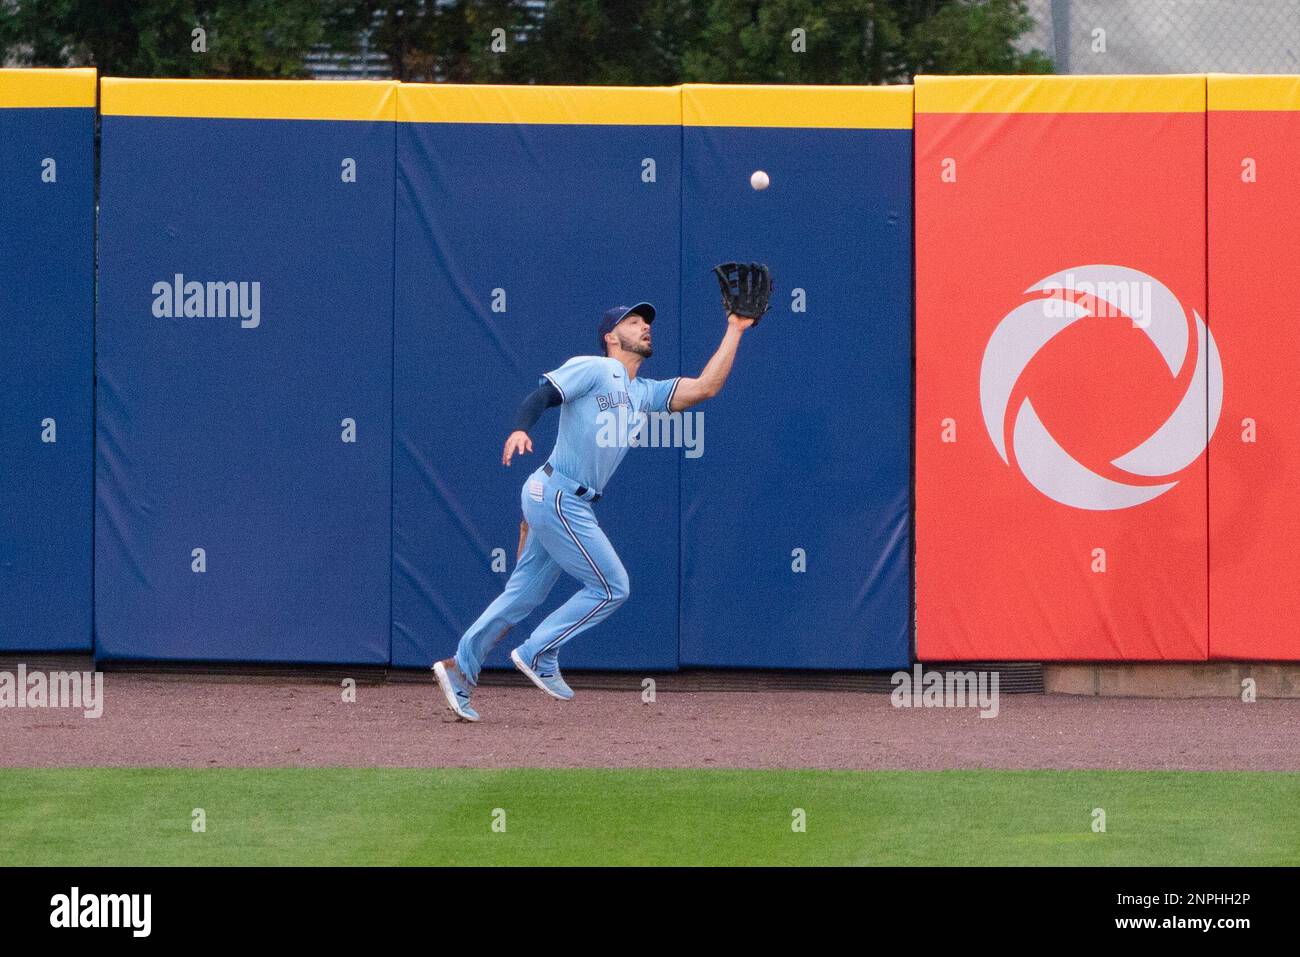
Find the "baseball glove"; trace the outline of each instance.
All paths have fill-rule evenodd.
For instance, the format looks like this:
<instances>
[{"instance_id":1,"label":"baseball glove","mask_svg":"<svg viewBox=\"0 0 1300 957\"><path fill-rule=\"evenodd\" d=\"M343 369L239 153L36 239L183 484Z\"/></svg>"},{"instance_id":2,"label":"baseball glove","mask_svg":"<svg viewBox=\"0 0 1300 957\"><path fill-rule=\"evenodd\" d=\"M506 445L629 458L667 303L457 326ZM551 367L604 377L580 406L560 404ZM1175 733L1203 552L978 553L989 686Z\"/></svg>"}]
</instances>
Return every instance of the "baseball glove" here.
<instances>
[{"instance_id":1,"label":"baseball glove","mask_svg":"<svg viewBox=\"0 0 1300 957\"><path fill-rule=\"evenodd\" d=\"M727 262L714 267L713 271L717 278L722 292L722 301L726 310L739 316L753 319L755 325L768 309L773 288L770 272L766 264Z\"/></svg>"}]
</instances>

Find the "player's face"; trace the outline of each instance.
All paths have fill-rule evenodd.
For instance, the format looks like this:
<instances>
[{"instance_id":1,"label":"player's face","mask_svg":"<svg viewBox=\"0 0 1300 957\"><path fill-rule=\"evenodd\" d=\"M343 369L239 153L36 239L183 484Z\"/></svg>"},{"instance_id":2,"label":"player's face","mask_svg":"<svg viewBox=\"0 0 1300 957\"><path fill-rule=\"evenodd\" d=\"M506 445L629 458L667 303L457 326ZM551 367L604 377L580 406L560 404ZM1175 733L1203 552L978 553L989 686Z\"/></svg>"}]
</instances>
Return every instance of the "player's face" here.
<instances>
[{"instance_id":1,"label":"player's face","mask_svg":"<svg viewBox=\"0 0 1300 957\"><path fill-rule=\"evenodd\" d=\"M646 358L652 356L652 346L651 327L642 316L636 313L629 313L615 328L620 348Z\"/></svg>"}]
</instances>

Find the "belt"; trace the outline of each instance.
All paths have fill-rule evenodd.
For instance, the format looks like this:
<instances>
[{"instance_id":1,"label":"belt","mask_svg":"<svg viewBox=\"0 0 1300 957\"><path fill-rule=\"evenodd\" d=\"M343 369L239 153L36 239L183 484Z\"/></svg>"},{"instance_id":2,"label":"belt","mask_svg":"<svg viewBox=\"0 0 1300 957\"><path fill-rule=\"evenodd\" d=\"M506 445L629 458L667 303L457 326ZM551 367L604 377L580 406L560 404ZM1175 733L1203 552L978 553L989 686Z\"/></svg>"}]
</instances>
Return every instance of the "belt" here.
<instances>
[{"instance_id":1,"label":"belt","mask_svg":"<svg viewBox=\"0 0 1300 957\"><path fill-rule=\"evenodd\" d=\"M585 486L576 483L559 473L559 478L574 486L570 491L579 498L585 498L589 492L593 496L589 499L585 499L593 503L597 502L602 497L600 493L595 493L590 489ZM557 474L549 462L543 466L544 473L549 477L555 477Z\"/></svg>"}]
</instances>

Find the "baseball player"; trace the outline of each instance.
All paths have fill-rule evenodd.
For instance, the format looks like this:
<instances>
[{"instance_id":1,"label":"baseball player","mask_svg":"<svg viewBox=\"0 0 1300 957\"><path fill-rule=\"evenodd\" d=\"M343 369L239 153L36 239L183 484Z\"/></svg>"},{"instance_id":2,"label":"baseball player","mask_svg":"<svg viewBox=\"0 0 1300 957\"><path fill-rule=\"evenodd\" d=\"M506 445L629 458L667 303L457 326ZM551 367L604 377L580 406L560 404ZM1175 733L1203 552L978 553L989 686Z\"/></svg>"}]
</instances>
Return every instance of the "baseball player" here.
<instances>
[{"instance_id":1,"label":"baseball player","mask_svg":"<svg viewBox=\"0 0 1300 957\"><path fill-rule=\"evenodd\" d=\"M462 636L454 657L436 662L432 667L448 706L460 720L479 721L479 715L470 702L484 660L497 641L545 599L562 571L577 579L583 587L539 624L530 637L511 652L512 664L544 692L563 701L574 697L558 666L558 650L568 641L607 618L629 597L629 578L615 550L599 526L594 508L649 412L680 412L718 394L728 377L743 333L766 312L772 289L770 273L762 264L725 263L716 268L727 316L727 328L720 345L697 378L649 379L637 376L642 363L652 355L652 325L657 314L651 303L615 307L604 312L598 327L600 355L575 357L541 376L538 388L521 403L514 429L505 441L501 463L509 468L513 457L534 451L529 431L548 407L561 406L558 436L547 462L526 478L521 494L523 519L517 564L504 589ZM608 442L611 426L621 430Z\"/></svg>"}]
</instances>

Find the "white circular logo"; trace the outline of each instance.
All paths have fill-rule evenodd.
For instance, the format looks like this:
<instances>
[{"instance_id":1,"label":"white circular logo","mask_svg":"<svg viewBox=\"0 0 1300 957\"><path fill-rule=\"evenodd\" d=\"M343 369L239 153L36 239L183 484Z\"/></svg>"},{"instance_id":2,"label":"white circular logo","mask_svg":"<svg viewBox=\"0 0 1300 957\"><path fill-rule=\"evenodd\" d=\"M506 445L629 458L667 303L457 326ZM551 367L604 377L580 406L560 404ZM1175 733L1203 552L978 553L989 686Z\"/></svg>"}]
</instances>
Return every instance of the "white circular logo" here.
<instances>
[{"instance_id":1,"label":"white circular logo","mask_svg":"<svg viewBox=\"0 0 1300 957\"><path fill-rule=\"evenodd\" d=\"M1157 484L1119 481L1098 473L1071 456L1049 432L1027 395L1015 411L1010 431L1015 460L1024 477L1040 492L1063 505L1090 510L1113 510L1139 505L1162 495L1178 483L1172 477L1198 459L1218 423L1222 402L1222 369L1215 343L1201 317L1193 311L1191 324L1181 304L1163 284L1143 272L1116 265L1088 265L1065 270L1043 279L1025 292L1045 295L1014 308L996 327L986 347L980 370L980 396L984 423L998 453L1007 465L1008 404L1020 375L1037 353L1056 335L1078 320L1098 314L1126 316L1147 335L1175 378L1187 362L1196 363L1185 393L1164 423L1133 449L1111 461L1111 465L1135 478L1168 479Z\"/></svg>"}]
</instances>

